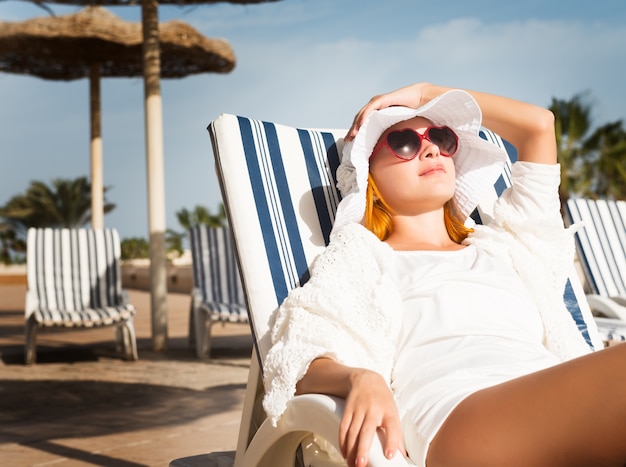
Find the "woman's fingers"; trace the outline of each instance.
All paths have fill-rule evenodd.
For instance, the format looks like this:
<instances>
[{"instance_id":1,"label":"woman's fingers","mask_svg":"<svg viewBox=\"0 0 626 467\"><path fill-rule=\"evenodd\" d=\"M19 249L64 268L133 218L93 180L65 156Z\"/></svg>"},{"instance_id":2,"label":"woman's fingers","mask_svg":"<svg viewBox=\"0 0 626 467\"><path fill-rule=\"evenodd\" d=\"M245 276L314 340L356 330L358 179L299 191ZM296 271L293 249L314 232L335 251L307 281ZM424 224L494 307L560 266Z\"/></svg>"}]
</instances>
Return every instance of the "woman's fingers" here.
<instances>
[{"instance_id":1,"label":"woman's fingers","mask_svg":"<svg viewBox=\"0 0 626 467\"><path fill-rule=\"evenodd\" d=\"M379 429L383 434L388 435L382 443L385 455L389 453L395 453L398 449L402 449L402 437L398 413L393 396L383 377L379 374L368 370L354 371L351 377L351 389L346 399L343 416L339 428L339 441L342 454L350 467L365 467L368 462L373 439Z\"/></svg>"},{"instance_id":2,"label":"woman's fingers","mask_svg":"<svg viewBox=\"0 0 626 467\"><path fill-rule=\"evenodd\" d=\"M371 421L366 421L361 428L357 442L355 452L355 458L354 463L355 467L366 467L369 460L369 455L374 436L376 435L378 423Z\"/></svg>"},{"instance_id":3,"label":"woman's fingers","mask_svg":"<svg viewBox=\"0 0 626 467\"><path fill-rule=\"evenodd\" d=\"M384 424L383 443L384 456L390 459L395 456L399 450L404 456L405 450L403 441L403 437L399 420L397 418Z\"/></svg>"},{"instance_id":4,"label":"woman's fingers","mask_svg":"<svg viewBox=\"0 0 626 467\"><path fill-rule=\"evenodd\" d=\"M371 98L366 105L361 108L354 117L353 122L344 139L348 141L352 140L356 135L359 129L362 125L371 112L378 110L387 106L385 102L386 95L378 95Z\"/></svg>"},{"instance_id":5,"label":"woman's fingers","mask_svg":"<svg viewBox=\"0 0 626 467\"><path fill-rule=\"evenodd\" d=\"M394 457L398 451L405 453L399 419L395 416L381 411L374 410L361 413L348 412L348 417L344 416L340 428L340 445L342 454L349 466L363 467L367 465L374 437L380 433L384 457L390 458Z\"/></svg>"},{"instance_id":6,"label":"woman's fingers","mask_svg":"<svg viewBox=\"0 0 626 467\"><path fill-rule=\"evenodd\" d=\"M347 141L354 139L359 129L365 120L368 115L373 111L368 104L364 107L357 113L349 130L344 138Z\"/></svg>"},{"instance_id":7,"label":"woman's fingers","mask_svg":"<svg viewBox=\"0 0 626 467\"><path fill-rule=\"evenodd\" d=\"M413 108L419 107L421 102L422 96L421 90L424 85L420 83L415 84L403 87L385 94L376 95L371 98L366 105L361 108L357 113L349 130L344 138L347 141L351 141L356 135L359 129L371 112L395 105L400 105Z\"/></svg>"},{"instance_id":8,"label":"woman's fingers","mask_svg":"<svg viewBox=\"0 0 626 467\"><path fill-rule=\"evenodd\" d=\"M377 423L373 421L360 418L354 419L346 434L345 443L345 458L349 467L366 467L369 460L369 454L374 436L375 436L377 428Z\"/></svg>"}]
</instances>

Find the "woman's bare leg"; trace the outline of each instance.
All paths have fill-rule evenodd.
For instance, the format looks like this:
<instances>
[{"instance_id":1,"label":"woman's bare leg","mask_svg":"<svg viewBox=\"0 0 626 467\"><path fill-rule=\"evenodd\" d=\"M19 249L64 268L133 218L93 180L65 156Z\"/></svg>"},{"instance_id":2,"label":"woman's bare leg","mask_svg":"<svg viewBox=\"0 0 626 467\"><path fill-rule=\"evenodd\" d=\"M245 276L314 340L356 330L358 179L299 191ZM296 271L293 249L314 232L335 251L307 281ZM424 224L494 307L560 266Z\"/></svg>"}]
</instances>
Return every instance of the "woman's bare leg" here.
<instances>
[{"instance_id":1,"label":"woman's bare leg","mask_svg":"<svg viewBox=\"0 0 626 467\"><path fill-rule=\"evenodd\" d=\"M568 362L477 392L459 404L446 421L430 445L427 461L427 467L464 466L508 466L540 467L579 466L626 466L626 344L620 344Z\"/></svg>"}]
</instances>

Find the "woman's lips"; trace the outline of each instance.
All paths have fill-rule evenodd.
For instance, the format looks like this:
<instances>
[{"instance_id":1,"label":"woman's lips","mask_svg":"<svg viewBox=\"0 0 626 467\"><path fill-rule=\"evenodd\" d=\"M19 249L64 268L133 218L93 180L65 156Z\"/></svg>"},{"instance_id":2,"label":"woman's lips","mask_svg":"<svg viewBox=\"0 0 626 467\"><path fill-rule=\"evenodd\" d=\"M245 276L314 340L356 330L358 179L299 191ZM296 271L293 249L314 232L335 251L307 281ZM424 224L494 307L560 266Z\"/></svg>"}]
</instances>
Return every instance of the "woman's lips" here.
<instances>
[{"instance_id":1,"label":"woman's lips","mask_svg":"<svg viewBox=\"0 0 626 467\"><path fill-rule=\"evenodd\" d=\"M429 175L439 173L446 173L446 171L443 165L441 164L436 164L428 167L421 171L418 175L421 176Z\"/></svg>"}]
</instances>

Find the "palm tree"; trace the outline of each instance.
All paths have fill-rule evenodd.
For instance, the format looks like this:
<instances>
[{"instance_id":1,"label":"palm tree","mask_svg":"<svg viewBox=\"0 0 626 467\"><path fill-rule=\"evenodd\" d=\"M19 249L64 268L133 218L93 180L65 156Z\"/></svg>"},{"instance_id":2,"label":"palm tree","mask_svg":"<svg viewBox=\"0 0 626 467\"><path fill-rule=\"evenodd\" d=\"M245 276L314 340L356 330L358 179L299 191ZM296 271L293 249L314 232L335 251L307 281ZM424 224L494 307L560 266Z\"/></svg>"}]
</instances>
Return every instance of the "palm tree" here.
<instances>
[{"instance_id":1,"label":"palm tree","mask_svg":"<svg viewBox=\"0 0 626 467\"><path fill-rule=\"evenodd\" d=\"M90 221L91 207L91 186L86 177L80 177L74 180L54 179L50 186L40 181L32 181L25 193L12 197L4 206L0 207L0 218L4 218L2 232L2 259L7 261L16 253L20 254L25 251L26 230L31 227L76 228L86 225ZM110 212L116 205L104 202L104 213Z\"/></svg>"},{"instance_id":2,"label":"palm tree","mask_svg":"<svg viewBox=\"0 0 626 467\"><path fill-rule=\"evenodd\" d=\"M76 228L86 225L90 221L91 201L91 186L86 177L80 177L74 180L60 179L53 179L51 186L39 181L33 181L25 194L17 195L12 198L0 210L0 216L11 222L21 224L24 228L35 227ZM114 209L115 205L104 202L104 214Z\"/></svg>"},{"instance_id":3,"label":"palm tree","mask_svg":"<svg viewBox=\"0 0 626 467\"><path fill-rule=\"evenodd\" d=\"M568 101L553 98L549 108L554 114L558 156L562 172L560 194L564 203L570 195L575 195L594 198L601 197L620 199L626 198L626 133L621 120L611 122L597 128L588 136L591 130L591 106L588 102L587 93L580 93Z\"/></svg>"},{"instance_id":4,"label":"palm tree","mask_svg":"<svg viewBox=\"0 0 626 467\"><path fill-rule=\"evenodd\" d=\"M591 175L593 182L592 189L594 196L617 199L626 199L626 132L622 125L623 121L619 120L599 127L585 142L585 152L590 155L586 161L587 169Z\"/></svg>"},{"instance_id":5,"label":"palm tree","mask_svg":"<svg viewBox=\"0 0 626 467\"><path fill-rule=\"evenodd\" d=\"M2 222L0 225L0 263L7 265L12 264L16 262L20 263L24 261L24 255L26 248L26 242L21 238L19 238L15 230L11 224L7 222Z\"/></svg>"},{"instance_id":6,"label":"palm tree","mask_svg":"<svg viewBox=\"0 0 626 467\"><path fill-rule=\"evenodd\" d=\"M219 227L225 225L226 219L225 209L223 203L220 203L219 212L213 215L208 208L198 205L191 211L184 208L176 213L177 218L182 227L187 231L194 225L205 224L214 227Z\"/></svg>"},{"instance_id":7,"label":"palm tree","mask_svg":"<svg viewBox=\"0 0 626 467\"><path fill-rule=\"evenodd\" d=\"M201 224L205 224L214 227L219 227L225 225L226 221L226 215L223 203L220 203L217 214L213 214L206 206L196 205L192 211L185 208L175 213L180 224L183 228L183 232L178 232L172 229L168 229L166 233L166 242L169 251L177 251L182 255L183 247L183 240L187 237L187 233L192 226Z\"/></svg>"}]
</instances>

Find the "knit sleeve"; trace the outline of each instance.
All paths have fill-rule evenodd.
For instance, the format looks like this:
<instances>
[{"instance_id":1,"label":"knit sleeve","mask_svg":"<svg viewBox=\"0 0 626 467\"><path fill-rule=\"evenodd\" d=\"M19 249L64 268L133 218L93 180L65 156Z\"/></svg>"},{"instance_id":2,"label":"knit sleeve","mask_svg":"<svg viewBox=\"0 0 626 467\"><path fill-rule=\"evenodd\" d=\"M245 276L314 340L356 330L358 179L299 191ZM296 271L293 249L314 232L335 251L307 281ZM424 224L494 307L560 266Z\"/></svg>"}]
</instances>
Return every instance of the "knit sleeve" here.
<instances>
[{"instance_id":1,"label":"knit sleeve","mask_svg":"<svg viewBox=\"0 0 626 467\"><path fill-rule=\"evenodd\" d=\"M563 303L563 293L567 279L572 270L575 250L573 237L574 229L565 229L561 214L558 190L560 179L560 169L558 165L549 165L518 161L513 167L512 177L513 183L496 202L493 217L484 225L477 226L467 242L478 246L499 259L509 262L529 289L542 318L544 326L546 347L561 359L566 360L589 352L589 348Z\"/></svg>"},{"instance_id":2,"label":"knit sleeve","mask_svg":"<svg viewBox=\"0 0 626 467\"><path fill-rule=\"evenodd\" d=\"M389 381L395 348L393 344L399 332L399 320L390 318L400 309L400 300L395 288L384 271L388 255L384 254L386 246L363 227L355 224L346 226L340 230L312 267L311 277L305 285L292 291L276 312L271 328L272 345L263 363L265 393L263 407L274 424L286 408L287 402L294 396L296 383L303 377L312 361L319 357L328 357L348 366L366 368L379 372Z\"/></svg>"},{"instance_id":3,"label":"knit sleeve","mask_svg":"<svg viewBox=\"0 0 626 467\"><path fill-rule=\"evenodd\" d=\"M500 221L508 219L514 219L519 222L538 222L545 226L546 221L550 227L562 228L563 224L560 212L560 201L558 191L560 180L560 165L543 164L530 162L516 162L512 167L512 187L506 190L496 202L494 209L494 217Z\"/></svg>"}]
</instances>

